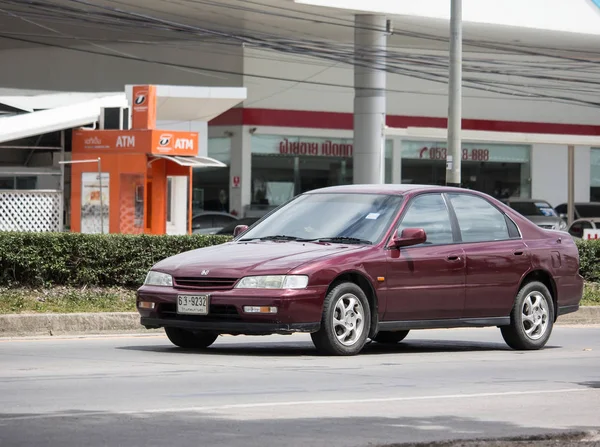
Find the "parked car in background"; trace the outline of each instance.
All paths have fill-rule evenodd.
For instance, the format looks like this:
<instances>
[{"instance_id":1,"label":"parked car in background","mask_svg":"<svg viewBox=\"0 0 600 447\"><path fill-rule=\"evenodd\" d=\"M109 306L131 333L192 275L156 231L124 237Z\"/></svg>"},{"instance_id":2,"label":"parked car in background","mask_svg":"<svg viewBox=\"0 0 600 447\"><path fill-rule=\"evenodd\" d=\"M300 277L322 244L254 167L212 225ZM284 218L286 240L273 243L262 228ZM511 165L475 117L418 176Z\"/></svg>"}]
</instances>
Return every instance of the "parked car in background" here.
<instances>
[{"instance_id":1,"label":"parked car in background","mask_svg":"<svg viewBox=\"0 0 600 447\"><path fill-rule=\"evenodd\" d=\"M583 279L579 273L579 252L573 239L562 232L543 229L499 201L480 192L458 188L406 185L347 185L314 190L299 195L227 243L181 253L158 262L150 270L142 287L137 292L137 308L145 328L163 328L173 344L185 349L207 349L221 334L250 335L309 333L318 351L330 355L357 355L369 339L379 343L399 343L411 330L458 327L499 327L505 342L515 350L542 349L547 343L557 316L578 310L583 291Z\"/></svg>"},{"instance_id":2,"label":"parked car in background","mask_svg":"<svg viewBox=\"0 0 600 447\"><path fill-rule=\"evenodd\" d=\"M192 218L192 233L197 234L214 234L226 226L237 221L237 217L231 214L222 212L215 212L207 211L196 214Z\"/></svg>"},{"instance_id":3,"label":"parked car in background","mask_svg":"<svg viewBox=\"0 0 600 447\"><path fill-rule=\"evenodd\" d=\"M584 218L591 218L600 217L600 202L579 202L574 204L575 211L574 212L573 220ZM554 208L556 212L562 219L568 220L567 217L567 203L563 203Z\"/></svg>"},{"instance_id":4,"label":"parked car in background","mask_svg":"<svg viewBox=\"0 0 600 447\"><path fill-rule=\"evenodd\" d=\"M229 224L222 228L214 234L217 235L224 235L233 236L235 228L240 225L244 225L250 227L260 219L260 217L244 217L246 218L241 218Z\"/></svg>"},{"instance_id":5,"label":"parked car in background","mask_svg":"<svg viewBox=\"0 0 600 447\"><path fill-rule=\"evenodd\" d=\"M579 239L584 238L584 230L596 230L600 231L600 218L588 218L584 219L579 219L573 222L568 229L569 234L573 237Z\"/></svg>"},{"instance_id":6,"label":"parked car in background","mask_svg":"<svg viewBox=\"0 0 600 447\"><path fill-rule=\"evenodd\" d=\"M523 198L509 198L502 201L507 204L507 205L540 227L545 229L565 231L567 230L567 224L557 213L547 201Z\"/></svg>"}]
</instances>

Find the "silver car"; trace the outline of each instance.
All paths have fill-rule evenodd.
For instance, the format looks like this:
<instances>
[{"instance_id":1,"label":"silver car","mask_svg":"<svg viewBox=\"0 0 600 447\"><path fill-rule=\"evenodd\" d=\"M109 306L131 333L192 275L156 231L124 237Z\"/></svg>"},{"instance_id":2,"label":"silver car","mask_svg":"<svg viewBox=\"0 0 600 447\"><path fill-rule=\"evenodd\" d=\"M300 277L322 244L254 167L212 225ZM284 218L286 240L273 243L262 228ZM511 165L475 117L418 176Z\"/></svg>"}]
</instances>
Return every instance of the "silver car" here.
<instances>
[{"instance_id":1,"label":"silver car","mask_svg":"<svg viewBox=\"0 0 600 447\"><path fill-rule=\"evenodd\" d=\"M511 198L503 200L503 202L522 215L542 228L552 230L567 231L567 223L559 216L551 205L547 201L541 200L522 198Z\"/></svg>"}]
</instances>

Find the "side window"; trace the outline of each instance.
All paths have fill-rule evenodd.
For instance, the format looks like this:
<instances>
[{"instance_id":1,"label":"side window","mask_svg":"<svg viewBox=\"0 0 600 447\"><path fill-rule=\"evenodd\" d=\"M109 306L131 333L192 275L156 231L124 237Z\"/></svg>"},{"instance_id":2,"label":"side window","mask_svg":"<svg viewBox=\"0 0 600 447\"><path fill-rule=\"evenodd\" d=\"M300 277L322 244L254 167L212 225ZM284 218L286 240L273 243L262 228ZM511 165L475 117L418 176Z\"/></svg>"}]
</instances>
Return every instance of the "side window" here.
<instances>
[{"instance_id":1,"label":"side window","mask_svg":"<svg viewBox=\"0 0 600 447\"><path fill-rule=\"evenodd\" d=\"M399 234L403 229L410 228L421 228L425 230L427 236L427 240L426 244L430 245L449 244L454 242L451 223L448 209L444 200L440 194L427 194L416 197L409 205L409 208L403 217L398 229Z\"/></svg>"},{"instance_id":2,"label":"side window","mask_svg":"<svg viewBox=\"0 0 600 447\"><path fill-rule=\"evenodd\" d=\"M470 194L449 194L450 201L455 211L459 225L462 239L463 242L479 242L501 240L505 240L510 238L509 232L504 214L484 199Z\"/></svg>"}]
</instances>

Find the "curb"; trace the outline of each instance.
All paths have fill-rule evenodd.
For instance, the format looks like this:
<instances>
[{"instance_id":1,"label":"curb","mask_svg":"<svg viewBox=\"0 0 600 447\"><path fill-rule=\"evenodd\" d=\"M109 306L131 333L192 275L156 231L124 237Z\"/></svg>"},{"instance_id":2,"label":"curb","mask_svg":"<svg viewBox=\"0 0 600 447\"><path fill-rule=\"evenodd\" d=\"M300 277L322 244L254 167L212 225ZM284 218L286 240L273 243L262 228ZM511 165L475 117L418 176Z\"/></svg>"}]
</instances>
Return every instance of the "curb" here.
<instances>
[{"instance_id":1,"label":"curb","mask_svg":"<svg viewBox=\"0 0 600 447\"><path fill-rule=\"evenodd\" d=\"M48 336L63 335L110 333L145 333L160 332L160 330L147 330L140 325L138 312L108 312L106 313L40 314L16 314L0 315L0 337ZM576 312L558 317L557 325L577 325L600 324L600 306L587 306L581 308Z\"/></svg>"}]
</instances>

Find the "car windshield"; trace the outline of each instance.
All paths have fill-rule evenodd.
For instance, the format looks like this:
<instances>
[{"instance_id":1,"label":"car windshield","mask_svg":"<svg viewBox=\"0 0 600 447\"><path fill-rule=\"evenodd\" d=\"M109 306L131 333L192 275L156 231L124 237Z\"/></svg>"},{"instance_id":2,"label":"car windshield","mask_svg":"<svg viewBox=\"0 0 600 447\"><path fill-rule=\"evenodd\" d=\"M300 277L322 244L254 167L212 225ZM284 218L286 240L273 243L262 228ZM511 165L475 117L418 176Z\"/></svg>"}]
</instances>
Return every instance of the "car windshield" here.
<instances>
[{"instance_id":1,"label":"car windshield","mask_svg":"<svg viewBox=\"0 0 600 447\"><path fill-rule=\"evenodd\" d=\"M510 207L519 213L525 216L535 216L556 217L557 215L554 209L548 203L543 201L527 202L510 202Z\"/></svg>"},{"instance_id":2,"label":"car windshield","mask_svg":"<svg viewBox=\"0 0 600 447\"><path fill-rule=\"evenodd\" d=\"M580 218L585 218L600 217L600 204L577 204L576 207L577 211L579 214Z\"/></svg>"},{"instance_id":3,"label":"car windshield","mask_svg":"<svg viewBox=\"0 0 600 447\"><path fill-rule=\"evenodd\" d=\"M356 243L363 243L370 244L378 242L388 228L397 213L403 196L373 194L351 193L319 193L301 195L274 212L253 228L243 235L242 241L258 239L305 240L327 240L331 242Z\"/></svg>"}]
</instances>

